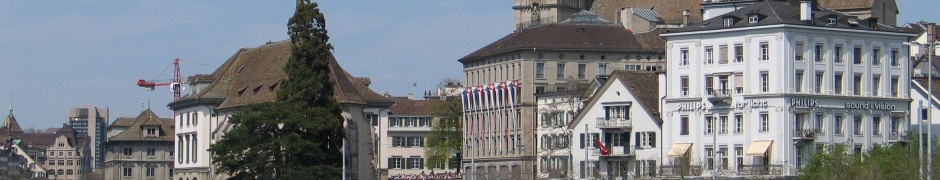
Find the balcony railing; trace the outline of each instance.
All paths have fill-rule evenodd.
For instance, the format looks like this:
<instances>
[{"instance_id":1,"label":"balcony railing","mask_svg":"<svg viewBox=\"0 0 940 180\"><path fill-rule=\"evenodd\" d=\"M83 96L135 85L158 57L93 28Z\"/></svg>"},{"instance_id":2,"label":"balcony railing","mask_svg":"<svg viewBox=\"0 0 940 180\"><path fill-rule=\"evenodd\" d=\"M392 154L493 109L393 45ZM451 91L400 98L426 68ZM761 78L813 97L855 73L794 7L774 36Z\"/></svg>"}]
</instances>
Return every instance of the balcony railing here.
<instances>
[{"instance_id":1,"label":"balcony railing","mask_svg":"<svg viewBox=\"0 0 940 180\"><path fill-rule=\"evenodd\" d=\"M908 142L910 138L909 135L909 133L905 131L901 131L903 132L894 132L890 133L889 137L889 141L892 142Z\"/></svg>"},{"instance_id":2,"label":"balcony railing","mask_svg":"<svg viewBox=\"0 0 940 180\"><path fill-rule=\"evenodd\" d=\"M774 165L745 165L741 168L743 169L738 170L738 175L780 175L784 173L784 166L782 165L776 164Z\"/></svg>"},{"instance_id":3,"label":"balcony railing","mask_svg":"<svg viewBox=\"0 0 940 180\"><path fill-rule=\"evenodd\" d=\"M635 154L635 148L633 148L625 146L612 146L607 148L611 149L610 150L610 154L606 156L634 156ZM592 156L603 156L599 148L593 147L594 148L587 149L588 153Z\"/></svg>"},{"instance_id":4,"label":"balcony railing","mask_svg":"<svg viewBox=\"0 0 940 180\"><path fill-rule=\"evenodd\" d=\"M429 126L390 126L392 127L388 127L388 131L430 131L433 129Z\"/></svg>"},{"instance_id":5,"label":"balcony railing","mask_svg":"<svg viewBox=\"0 0 940 180\"><path fill-rule=\"evenodd\" d=\"M719 103L730 104L731 94L732 96L732 90L730 89L712 89L708 94L708 101L712 102L713 103Z\"/></svg>"},{"instance_id":6,"label":"balcony railing","mask_svg":"<svg viewBox=\"0 0 940 180\"><path fill-rule=\"evenodd\" d=\"M632 121L628 119L624 118L614 118L598 117L597 119L596 126L599 128L630 128L632 125Z\"/></svg>"},{"instance_id":7,"label":"balcony railing","mask_svg":"<svg viewBox=\"0 0 940 180\"><path fill-rule=\"evenodd\" d=\"M700 176L703 170L703 167L698 165L669 165L667 166L660 166L660 173L662 176L669 177L692 176Z\"/></svg>"},{"instance_id":8,"label":"balcony railing","mask_svg":"<svg viewBox=\"0 0 940 180\"><path fill-rule=\"evenodd\" d=\"M794 132L793 137L793 139L796 140L813 140L816 138L816 134L818 131L814 129L798 129Z\"/></svg>"}]
</instances>

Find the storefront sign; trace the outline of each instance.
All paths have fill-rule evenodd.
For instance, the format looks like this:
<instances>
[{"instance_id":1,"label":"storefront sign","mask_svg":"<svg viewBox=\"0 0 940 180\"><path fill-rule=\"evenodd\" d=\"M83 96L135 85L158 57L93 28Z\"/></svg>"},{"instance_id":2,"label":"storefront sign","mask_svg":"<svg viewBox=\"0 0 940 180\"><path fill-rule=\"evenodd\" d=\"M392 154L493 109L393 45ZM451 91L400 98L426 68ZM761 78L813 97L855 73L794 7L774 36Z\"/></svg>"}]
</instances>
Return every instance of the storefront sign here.
<instances>
[{"instance_id":1,"label":"storefront sign","mask_svg":"<svg viewBox=\"0 0 940 180\"><path fill-rule=\"evenodd\" d=\"M735 106L738 108L743 108L747 107L756 108L765 108L769 106L769 103L765 100L757 100L749 99L747 100L741 100L735 103Z\"/></svg>"},{"instance_id":2,"label":"storefront sign","mask_svg":"<svg viewBox=\"0 0 940 180\"><path fill-rule=\"evenodd\" d=\"M818 100L814 99L803 99L793 98L795 99L791 99L791 106L808 107L818 107Z\"/></svg>"},{"instance_id":3,"label":"storefront sign","mask_svg":"<svg viewBox=\"0 0 940 180\"><path fill-rule=\"evenodd\" d=\"M706 107L704 103L698 102L694 102L696 103L680 103L678 106L678 111L687 111L702 110L706 109Z\"/></svg>"},{"instance_id":4,"label":"storefront sign","mask_svg":"<svg viewBox=\"0 0 940 180\"><path fill-rule=\"evenodd\" d=\"M895 105L889 105L883 102L881 103L872 103L866 102L864 103L845 103L845 104L844 108L849 109L864 109L883 110L895 110Z\"/></svg>"}]
</instances>

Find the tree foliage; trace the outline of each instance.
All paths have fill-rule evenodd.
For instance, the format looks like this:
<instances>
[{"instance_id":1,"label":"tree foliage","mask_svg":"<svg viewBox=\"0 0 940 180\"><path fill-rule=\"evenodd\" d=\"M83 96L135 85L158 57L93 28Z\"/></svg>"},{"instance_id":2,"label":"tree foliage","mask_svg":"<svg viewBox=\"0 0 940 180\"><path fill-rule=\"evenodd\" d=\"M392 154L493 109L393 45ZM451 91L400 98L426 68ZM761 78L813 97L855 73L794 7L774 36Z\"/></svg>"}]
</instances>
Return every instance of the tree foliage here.
<instances>
[{"instance_id":1,"label":"tree foliage","mask_svg":"<svg viewBox=\"0 0 940 180\"><path fill-rule=\"evenodd\" d=\"M425 148L425 157L427 157L427 167L433 167L440 165L446 165L448 158L455 154L450 151L454 150L459 153L463 149L462 145L463 133L462 129L463 113L461 100L457 97L442 96L442 100L438 101L431 107L430 112L432 117L437 118L433 125L432 130L427 136L427 145ZM459 84L450 79L446 79L441 85L454 84Z\"/></svg>"},{"instance_id":2,"label":"tree foliage","mask_svg":"<svg viewBox=\"0 0 940 180\"><path fill-rule=\"evenodd\" d=\"M850 153L847 147L838 145L827 146L813 156L801 170L802 173L799 179L919 179L919 165L920 160L918 148L919 139L915 137L909 143L903 144L894 144L886 146L876 145L860 154ZM937 164L939 157L935 157L933 161ZM940 171L940 168L935 168L934 172ZM934 178L940 177L936 172ZM934 153L938 152L935 148Z\"/></svg>"},{"instance_id":3,"label":"tree foliage","mask_svg":"<svg viewBox=\"0 0 940 180\"><path fill-rule=\"evenodd\" d=\"M275 102L246 105L228 120L235 127L209 149L215 155L213 163L219 169L218 173L230 173L233 179L307 179L314 177L321 179L340 179L342 155L340 150L345 133L340 108L334 97L333 83L329 76L330 51L332 47L328 42L324 16L319 12L318 5L307 0L298 1L295 15L289 19L288 27L292 45L291 55L284 69L289 78L282 81Z\"/></svg>"}]
</instances>

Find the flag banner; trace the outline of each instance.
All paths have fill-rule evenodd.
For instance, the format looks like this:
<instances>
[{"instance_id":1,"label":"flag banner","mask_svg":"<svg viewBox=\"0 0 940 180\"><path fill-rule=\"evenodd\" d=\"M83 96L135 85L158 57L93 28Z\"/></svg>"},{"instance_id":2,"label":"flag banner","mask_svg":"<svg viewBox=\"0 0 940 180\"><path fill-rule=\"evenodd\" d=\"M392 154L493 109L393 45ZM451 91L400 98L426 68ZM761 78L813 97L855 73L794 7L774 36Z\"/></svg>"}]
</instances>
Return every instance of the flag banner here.
<instances>
[{"instance_id":1,"label":"flag banner","mask_svg":"<svg viewBox=\"0 0 940 180\"><path fill-rule=\"evenodd\" d=\"M598 139L595 139L596 143L601 154L605 156L610 154L610 150L600 141L600 138L596 138Z\"/></svg>"}]
</instances>

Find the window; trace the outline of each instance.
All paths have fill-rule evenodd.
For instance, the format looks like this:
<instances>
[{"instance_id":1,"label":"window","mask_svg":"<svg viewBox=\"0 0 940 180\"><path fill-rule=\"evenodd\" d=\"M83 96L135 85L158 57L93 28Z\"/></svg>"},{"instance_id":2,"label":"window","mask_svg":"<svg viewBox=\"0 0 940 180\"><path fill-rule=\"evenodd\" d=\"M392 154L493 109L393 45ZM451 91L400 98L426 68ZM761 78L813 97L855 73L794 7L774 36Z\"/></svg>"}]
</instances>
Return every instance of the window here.
<instances>
[{"instance_id":1,"label":"window","mask_svg":"<svg viewBox=\"0 0 940 180\"><path fill-rule=\"evenodd\" d=\"M197 147L198 143L197 142L197 138L195 134L193 134L192 139L192 144L191 142L192 148L192 162L195 163L197 162L198 149Z\"/></svg>"},{"instance_id":2,"label":"window","mask_svg":"<svg viewBox=\"0 0 940 180\"><path fill-rule=\"evenodd\" d=\"M74 173L73 174L74 171L70 169L66 170L66 175L73 175Z\"/></svg>"},{"instance_id":3,"label":"window","mask_svg":"<svg viewBox=\"0 0 940 180\"><path fill-rule=\"evenodd\" d=\"M713 82L713 77L709 76L705 76L705 81L703 82L705 86L705 94L712 95L713 91L714 93Z\"/></svg>"},{"instance_id":4,"label":"window","mask_svg":"<svg viewBox=\"0 0 940 180\"><path fill-rule=\"evenodd\" d=\"M64 175L64 170L60 169L58 171L57 169L57 174L60 175Z\"/></svg>"},{"instance_id":5,"label":"window","mask_svg":"<svg viewBox=\"0 0 940 180\"><path fill-rule=\"evenodd\" d=\"M393 138L392 136L393 144L392 142L392 147L404 147L407 140L406 141L406 137L400 137L394 136Z\"/></svg>"},{"instance_id":6,"label":"window","mask_svg":"<svg viewBox=\"0 0 940 180\"><path fill-rule=\"evenodd\" d=\"M146 128L146 136L157 136L157 129L154 127L150 127Z\"/></svg>"},{"instance_id":7,"label":"window","mask_svg":"<svg viewBox=\"0 0 940 180\"><path fill-rule=\"evenodd\" d=\"M729 27L733 26L735 22L734 23L734 18L725 18L723 19L724 25L724 27Z\"/></svg>"},{"instance_id":8,"label":"window","mask_svg":"<svg viewBox=\"0 0 940 180\"><path fill-rule=\"evenodd\" d=\"M66 160L66 165L70 166L74 165L73 162L73 160Z\"/></svg>"},{"instance_id":9,"label":"window","mask_svg":"<svg viewBox=\"0 0 940 180\"><path fill-rule=\"evenodd\" d=\"M578 64L578 79L585 79L586 69L586 64Z\"/></svg>"},{"instance_id":10,"label":"window","mask_svg":"<svg viewBox=\"0 0 940 180\"><path fill-rule=\"evenodd\" d=\"M640 70L642 65L636 65L628 64L630 65L625 65L624 68L626 70Z\"/></svg>"},{"instance_id":11,"label":"window","mask_svg":"<svg viewBox=\"0 0 940 180\"><path fill-rule=\"evenodd\" d=\"M536 78L544 78L544 63L536 63Z\"/></svg>"},{"instance_id":12,"label":"window","mask_svg":"<svg viewBox=\"0 0 940 180\"><path fill-rule=\"evenodd\" d=\"M744 123L743 116L742 114L735 114L734 119L735 117L735 126L734 133L737 134L742 134L743 132Z\"/></svg>"},{"instance_id":13,"label":"window","mask_svg":"<svg viewBox=\"0 0 940 180\"><path fill-rule=\"evenodd\" d=\"M833 90L835 94L842 94L843 77L842 74L843 73L837 72L834 77Z\"/></svg>"},{"instance_id":14,"label":"window","mask_svg":"<svg viewBox=\"0 0 940 180\"><path fill-rule=\"evenodd\" d=\"M723 157L721 157L721 167L723 170L727 170L729 166L729 161L731 157L731 156L727 154L731 153L728 151L728 147L725 145L721 145L719 149L720 154L717 155L721 156L725 156Z\"/></svg>"},{"instance_id":15,"label":"window","mask_svg":"<svg viewBox=\"0 0 940 180\"><path fill-rule=\"evenodd\" d=\"M402 169L403 162L403 158L401 157L394 156L388 159L389 165L388 169Z\"/></svg>"},{"instance_id":16,"label":"window","mask_svg":"<svg viewBox=\"0 0 940 180\"><path fill-rule=\"evenodd\" d=\"M893 117L892 119L891 117L890 131L889 133L893 134L897 134L899 131L901 124L901 119L898 117Z\"/></svg>"},{"instance_id":17,"label":"window","mask_svg":"<svg viewBox=\"0 0 940 180\"><path fill-rule=\"evenodd\" d=\"M608 75L606 70L607 64L605 63L598 63L598 69L597 71L598 75Z\"/></svg>"},{"instance_id":18,"label":"window","mask_svg":"<svg viewBox=\"0 0 940 180\"><path fill-rule=\"evenodd\" d=\"M736 44L734 45L735 57L734 62L743 62L744 56L744 48L743 44Z\"/></svg>"},{"instance_id":19,"label":"window","mask_svg":"<svg viewBox=\"0 0 940 180\"><path fill-rule=\"evenodd\" d=\"M557 74L556 78L560 79L565 78L565 64L561 63L557 64L557 70L556 68Z\"/></svg>"},{"instance_id":20,"label":"window","mask_svg":"<svg viewBox=\"0 0 940 180\"><path fill-rule=\"evenodd\" d=\"M872 78L871 86L872 88L872 93L871 91L872 96L879 96L880 94L879 90L880 88L881 75L873 75Z\"/></svg>"},{"instance_id":21,"label":"window","mask_svg":"<svg viewBox=\"0 0 940 180\"><path fill-rule=\"evenodd\" d=\"M370 120L370 121L373 127L374 126L378 126L379 124L379 118L378 114L371 114L367 115Z\"/></svg>"},{"instance_id":22,"label":"window","mask_svg":"<svg viewBox=\"0 0 940 180\"><path fill-rule=\"evenodd\" d=\"M804 71L800 70L798 70L795 75L794 80L795 80L794 84L794 88L796 92L802 92L803 86L802 87L804 76Z\"/></svg>"},{"instance_id":23,"label":"window","mask_svg":"<svg viewBox=\"0 0 940 180\"><path fill-rule=\"evenodd\" d=\"M70 157L74 154L71 152L69 152L67 153L68 157Z\"/></svg>"},{"instance_id":24,"label":"window","mask_svg":"<svg viewBox=\"0 0 940 180\"><path fill-rule=\"evenodd\" d=\"M155 148L147 148L147 154L145 154L149 157L154 157L155 155Z\"/></svg>"},{"instance_id":25,"label":"window","mask_svg":"<svg viewBox=\"0 0 940 180\"><path fill-rule=\"evenodd\" d=\"M737 170L743 170L744 164L744 152L743 145L735 145L734 150L735 148L735 154L736 160Z\"/></svg>"},{"instance_id":26,"label":"window","mask_svg":"<svg viewBox=\"0 0 940 180\"><path fill-rule=\"evenodd\" d=\"M760 84L761 92L769 92L769 73L766 71L761 71L760 74Z\"/></svg>"},{"instance_id":27,"label":"window","mask_svg":"<svg viewBox=\"0 0 940 180\"><path fill-rule=\"evenodd\" d=\"M124 167L123 170L123 175L124 177L128 177L132 176L133 168L131 167Z\"/></svg>"},{"instance_id":28,"label":"window","mask_svg":"<svg viewBox=\"0 0 940 180\"><path fill-rule=\"evenodd\" d=\"M176 145L178 149L177 152L184 152L183 149L183 148L185 145L183 143L183 137L181 136L179 136L177 137L178 141L177 145ZM182 164L183 162L183 156L181 155L182 156L178 156L178 163Z\"/></svg>"},{"instance_id":29,"label":"window","mask_svg":"<svg viewBox=\"0 0 940 180\"><path fill-rule=\"evenodd\" d=\"M688 65L689 63L689 51L687 48L684 48L680 49L680 60L679 65Z\"/></svg>"},{"instance_id":30,"label":"window","mask_svg":"<svg viewBox=\"0 0 940 180\"><path fill-rule=\"evenodd\" d=\"M891 66L897 67L898 65L899 67L898 54L898 50L896 49L892 49L891 52L890 56Z\"/></svg>"},{"instance_id":31,"label":"window","mask_svg":"<svg viewBox=\"0 0 940 180\"><path fill-rule=\"evenodd\" d=\"M719 134L727 134L728 132L728 116L719 116L719 120L718 129Z\"/></svg>"},{"instance_id":32,"label":"window","mask_svg":"<svg viewBox=\"0 0 940 180\"><path fill-rule=\"evenodd\" d=\"M719 56L718 63L721 64L727 64L728 62L729 49L727 45L722 45L720 46L719 47Z\"/></svg>"},{"instance_id":33,"label":"window","mask_svg":"<svg viewBox=\"0 0 940 180\"><path fill-rule=\"evenodd\" d=\"M714 55L712 46L709 46L705 48L705 52L704 63L707 64L712 64L714 63L713 60Z\"/></svg>"},{"instance_id":34,"label":"window","mask_svg":"<svg viewBox=\"0 0 940 180\"><path fill-rule=\"evenodd\" d=\"M833 55L834 53L834 58L833 60L837 63L841 63L843 62L842 57L842 46L840 45L836 45L834 49Z\"/></svg>"},{"instance_id":35,"label":"window","mask_svg":"<svg viewBox=\"0 0 940 180\"><path fill-rule=\"evenodd\" d=\"M828 25L836 25L837 21L837 18L833 17L829 17L828 20Z\"/></svg>"},{"instance_id":36,"label":"window","mask_svg":"<svg viewBox=\"0 0 940 180\"><path fill-rule=\"evenodd\" d=\"M855 95L862 95L862 75L858 74L857 73L854 77L853 82L853 91Z\"/></svg>"},{"instance_id":37,"label":"window","mask_svg":"<svg viewBox=\"0 0 940 180\"><path fill-rule=\"evenodd\" d=\"M48 160L47 163L48 161L48 165L53 166L55 165L55 161L53 160Z\"/></svg>"},{"instance_id":38,"label":"window","mask_svg":"<svg viewBox=\"0 0 940 180\"><path fill-rule=\"evenodd\" d=\"M768 61L769 59L769 44L766 42L762 42L759 44L760 54L760 60L763 61Z\"/></svg>"},{"instance_id":39,"label":"window","mask_svg":"<svg viewBox=\"0 0 940 180\"><path fill-rule=\"evenodd\" d=\"M748 19L749 23L757 23L759 20L759 16L756 14L751 14Z\"/></svg>"},{"instance_id":40,"label":"window","mask_svg":"<svg viewBox=\"0 0 940 180\"><path fill-rule=\"evenodd\" d=\"M408 137L408 147L422 147L423 145L423 137L417 136L413 137Z\"/></svg>"},{"instance_id":41,"label":"window","mask_svg":"<svg viewBox=\"0 0 940 180\"><path fill-rule=\"evenodd\" d=\"M899 95L899 83L898 78L897 76L893 76L891 79L891 88L890 86L891 96L894 97L898 97Z\"/></svg>"},{"instance_id":42,"label":"window","mask_svg":"<svg viewBox=\"0 0 940 180\"><path fill-rule=\"evenodd\" d=\"M743 74L736 74L732 76L734 76L735 92L736 93L743 93L744 81Z\"/></svg>"},{"instance_id":43,"label":"window","mask_svg":"<svg viewBox=\"0 0 940 180\"><path fill-rule=\"evenodd\" d=\"M825 134L825 122L822 114L817 114L815 117L815 124L816 132L820 134Z\"/></svg>"},{"instance_id":44,"label":"window","mask_svg":"<svg viewBox=\"0 0 940 180\"><path fill-rule=\"evenodd\" d=\"M680 135L689 135L689 119L687 116L684 116L680 117Z\"/></svg>"},{"instance_id":45,"label":"window","mask_svg":"<svg viewBox=\"0 0 940 180\"><path fill-rule=\"evenodd\" d=\"M876 48L872 49L871 59L872 61L872 65L874 65L878 66L882 65L881 59L880 56L880 49Z\"/></svg>"},{"instance_id":46,"label":"window","mask_svg":"<svg viewBox=\"0 0 940 180\"><path fill-rule=\"evenodd\" d=\"M805 60L803 58L804 53L803 49L804 45L802 42L797 42L794 49L794 60L797 61L801 61Z\"/></svg>"},{"instance_id":47,"label":"window","mask_svg":"<svg viewBox=\"0 0 940 180\"><path fill-rule=\"evenodd\" d=\"M132 156L133 152L133 149L131 148L123 148L123 154L125 157L130 156Z\"/></svg>"},{"instance_id":48,"label":"window","mask_svg":"<svg viewBox=\"0 0 940 180\"><path fill-rule=\"evenodd\" d=\"M709 145L705 145L704 152L705 150L705 169L713 169L714 165L714 160L715 154L713 146Z\"/></svg>"},{"instance_id":49,"label":"window","mask_svg":"<svg viewBox=\"0 0 940 180\"><path fill-rule=\"evenodd\" d=\"M198 125L198 118L199 120L198 113L196 112L192 112L191 117L192 115L192 121L193 125ZM257 91L257 90L258 89L254 90Z\"/></svg>"},{"instance_id":50,"label":"window","mask_svg":"<svg viewBox=\"0 0 940 180\"><path fill-rule=\"evenodd\" d=\"M881 135L881 117L875 116L873 116L872 119L872 134L875 135Z\"/></svg>"},{"instance_id":51,"label":"window","mask_svg":"<svg viewBox=\"0 0 940 180\"><path fill-rule=\"evenodd\" d=\"M711 116L706 116L705 119L705 130L704 134L712 134L714 131L714 118Z\"/></svg>"},{"instance_id":52,"label":"window","mask_svg":"<svg viewBox=\"0 0 940 180\"><path fill-rule=\"evenodd\" d=\"M609 120L624 119L630 119L630 117L629 110L630 106L604 106L605 113L605 117Z\"/></svg>"},{"instance_id":53,"label":"window","mask_svg":"<svg viewBox=\"0 0 940 180\"><path fill-rule=\"evenodd\" d=\"M854 116L854 128L853 130L855 135L862 135L863 133L862 129L863 127L863 121L862 116Z\"/></svg>"},{"instance_id":54,"label":"window","mask_svg":"<svg viewBox=\"0 0 940 180\"><path fill-rule=\"evenodd\" d=\"M759 132L768 132L769 130L769 117L768 113L764 112L761 112L759 115L760 127Z\"/></svg>"},{"instance_id":55,"label":"window","mask_svg":"<svg viewBox=\"0 0 940 180\"><path fill-rule=\"evenodd\" d=\"M146 176L150 177L155 176L155 168L147 168L146 171Z\"/></svg>"},{"instance_id":56,"label":"window","mask_svg":"<svg viewBox=\"0 0 940 180\"><path fill-rule=\"evenodd\" d=\"M861 64L863 63L862 58L862 52L861 48L857 46L853 50L853 60L854 64Z\"/></svg>"},{"instance_id":57,"label":"window","mask_svg":"<svg viewBox=\"0 0 940 180\"><path fill-rule=\"evenodd\" d=\"M636 132L636 142L636 146L646 148L655 148L656 146L656 137L655 132ZM618 133L613 133L616 134Z\"/></svg>"},{"instance_id":58,"label":"window","mask_svg":"<svg viewBox=\"0 0 940 180\"><path fill-rule=\"evenodd\" d=\"M687 76L681 76L680 80L681 94L683 96L689 96L689 77Z\"/></svg>"},{"instance_id":59,"label":"window","mask_svg":"<svg viewBox=\"0 0 940 180\"><path fill-rule=\"evenodd\" d=\"M815 83L815 93L822 93L822 90L824 82L824 73L822 72L817 72L815 75L814 81Z\"/></svg>"},{"instance_id":60,"label":"window","mask_svg":"<svg viewBox=\"0 0 940 180\"><path fill-rule=\"evenodd\" d=\"M922 108L921 111L920 116L921 114L921 120L924 121L928 120L928 113L929 113L928 109L924 108Z\"/></svg>"},{"instance_id":61,"label":"window","mask_svg":"<svg viewBox=\"0 0 940 180\"><path fill-rule=\"evenodd\" d=\"M844 134L844 130L843 119L841 115L835 115L834 118L834 124L835 134L839 135Z\"/></svg>"},{"instance_id":62,"label":"window","mask_svg":"<svg viewBox=\"0 0 940 180\"><path fill-rule=\"evenodd\" d=\"M401 118L395 117L391 117L389 118L390 124L389 122L389 127L402 127L403 124Z\"/></svg>"},{"instance_id":63,"label":"window","mask_svg":"<svg viewBox=\"0 0 940 180\"><path fill-rule=\"evenodd\" d=\"M418 120L414 117L406 117L405 120L405 126L408 127L417 127L418 125Z\"/></svg>"},{"instance_id":64,"label":"window","mask_svg":"<svg viewBox=\"0 0 940 180\"><path fill-rule=\"evenodd\" d=\"M823 62L822 55L823 49L823 45L821 44L816 44L814 48L814 61L817 62Z\"/></svg>"},{"instance_id":65,"label":"window","mask_svg":"<svg viewBox=\"0 0 940 180\"><path fill-rule=\"evenodd\" d=\"M408 165L407 169L423 169L423 158L413 156L408 158Z\"/></svg>"},{"instance_id":66,"label":"window","mask_svg":"<svg viewBox=\"0 0 940 180\"><path fill-rule=\"evenodd\" d=\"M57 162L59 163L56 163L60 166L64 166L65 165L65 161L63 160L58 160Z\"/></svg>"}]
</instances>

